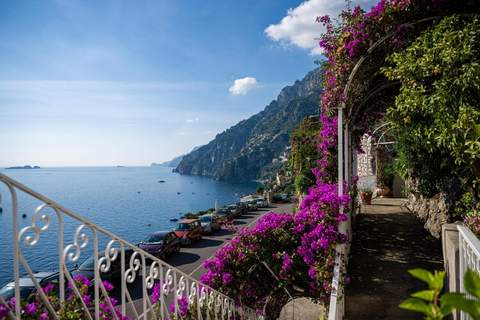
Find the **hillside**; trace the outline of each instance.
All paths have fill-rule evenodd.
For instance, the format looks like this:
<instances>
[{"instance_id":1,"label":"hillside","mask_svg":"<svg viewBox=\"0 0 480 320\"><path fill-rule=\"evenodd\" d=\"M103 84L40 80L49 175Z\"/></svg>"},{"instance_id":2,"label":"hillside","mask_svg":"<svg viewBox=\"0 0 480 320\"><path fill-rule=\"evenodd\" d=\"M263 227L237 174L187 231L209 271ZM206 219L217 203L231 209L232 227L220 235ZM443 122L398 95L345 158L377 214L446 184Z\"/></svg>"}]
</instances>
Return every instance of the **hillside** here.
<instances>
[{"instance_id":1,"label":"hillside","mask_svg":"<svg viewBox=\"0 0 480 320\"><path fill-rule=\"evenodd\" d=\"M322 71L318 68L308 73L301 81L296 81L293 85L283 88L277 98L267 105L264 110L237 124L217 135L214 140L184 156L175 171L184 174L207 176L222 180L251 180L261 178L283 161L288 153L289 148L290 132L307 116L318 113L319 103L319 98L321 91Z\"/></svg>"}]
</instances>

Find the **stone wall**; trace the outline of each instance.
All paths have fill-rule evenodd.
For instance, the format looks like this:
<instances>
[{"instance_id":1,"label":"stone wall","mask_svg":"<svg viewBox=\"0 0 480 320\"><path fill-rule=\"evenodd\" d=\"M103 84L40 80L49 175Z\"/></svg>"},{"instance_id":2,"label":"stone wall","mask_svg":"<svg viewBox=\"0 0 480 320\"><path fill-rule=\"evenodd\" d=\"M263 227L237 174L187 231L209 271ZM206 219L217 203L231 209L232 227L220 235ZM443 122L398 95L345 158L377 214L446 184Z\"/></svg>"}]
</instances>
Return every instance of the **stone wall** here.
<instances>
[{"instance_id":1,"label":"stone wall","mask_svg":"<svg viewBox=\"0 0 480 320\"><path fill-rule=\"evenodd\" d=\"M424 224L425 229L431 233L436 238L440 238L442 230L442 225L449 222L449 206L445 194L440 193L431 198L426 198L418 194L411 193L408 197L408 202L406 203L406 207L424 221L425 225Z\"/></svg>"}]
</instances>

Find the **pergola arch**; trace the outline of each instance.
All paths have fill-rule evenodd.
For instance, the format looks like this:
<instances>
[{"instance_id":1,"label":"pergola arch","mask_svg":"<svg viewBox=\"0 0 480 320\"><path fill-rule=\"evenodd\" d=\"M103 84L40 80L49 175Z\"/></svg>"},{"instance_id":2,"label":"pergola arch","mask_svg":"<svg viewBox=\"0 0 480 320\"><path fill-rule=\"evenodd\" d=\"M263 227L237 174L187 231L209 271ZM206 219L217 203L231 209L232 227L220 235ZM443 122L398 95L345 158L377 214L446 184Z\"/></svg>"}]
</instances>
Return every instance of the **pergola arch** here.
<instances>
[{"instance_id":1,"label":"pergola arch","mask_svg":"<svg viewBox=\"0 0 480 320\"><path fill-rule=\"evenodd\" d=\"M356 163L353 154L353 150L351 128L355 126L359 113L366 104L373 98L386 90L400 86L399 82L391 81L387 81L375 87L366 94L357 108L350 108L346 114L350 91L354 81L364 65L372 56L374 52L381 47L388 40L396 35L405 28L412 30L418 25L425 23L434 23L442 18L442 16L436 16L421 19L417 21L402 24L395 30L384 36L371 45L365 54L361 56L350 72L348 79L343 91L343 99L337 109L337 166L338 172L337 189L339 195L344 194L344 185L349 185L356 170ZM354 201L352 201L351 209L348 213L348 219L340 224L339 228L339 232L347 235L348 241L344 243L337 244L335 264L333 273L332 288L329 306L330 304L328 319L339 319L343 318L344 305L343 292L343 288L341 285L341 278L345 271L345 262L343 259L349 254L352 231L352 214L355 210L354 205ZM344 208L342 206L339 211L344 212ZM346 120L344 116L348 116Z\"/></svg>"},{"instance_id":2,"label":"pergola arch","mask_svg":"<svg viewBox=\"0 0 480 320\"><path fill-rule=\"evenodd\" d=\"M433 17L424 18L414 22L405 23L400 25L393 31L381 38L371 45L367 51L357 62L350 73L347 82L343 91L343 95L344 99L341 103L338 109L347 110L347 104L350 98L349 93L356 77L362 69L366 62L370 61L372 55L386 43L386 41L397 35L399 33L406 29L414 30L417 25L433 22L434 23L443 17L441 16L435 16ZM385 82L381 83L369 90L360 103L356 108L350 108L346 114L346 124L350 126L355 125L359 112L361 112L366 104L373 98L386 90L394 88L401 85L399 81L389 81L385 79Z\"/></svg>"}]
</instances>

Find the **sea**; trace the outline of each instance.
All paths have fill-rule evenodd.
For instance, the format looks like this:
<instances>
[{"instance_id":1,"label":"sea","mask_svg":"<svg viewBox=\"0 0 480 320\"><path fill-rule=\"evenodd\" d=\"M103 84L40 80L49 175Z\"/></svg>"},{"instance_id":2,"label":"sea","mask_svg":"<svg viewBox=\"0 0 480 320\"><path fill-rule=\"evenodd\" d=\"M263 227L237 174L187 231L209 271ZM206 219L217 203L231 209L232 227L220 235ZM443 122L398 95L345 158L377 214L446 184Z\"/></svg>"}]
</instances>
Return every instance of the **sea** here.
<instances>
[{"instance_id":1,"label":"sea","mask_svg":"<svg viewBox=\"0 0 480 320\"><path fill-rule=\"evenodd\" d=\"M155 231L172 229L176 223L169 220L177 218L186 213L214 208L216 200L220 206L237 202L242 195L252 193L259 185L255 182L237 183L218 181L209 178L185 175L172 172L172 168L157 166L150 167L72 167L29 169L0 169L0 172L19 182L97 225L134 244L138 243L148 234ZM37 244L27 245L22 241L28 235L35 236L31 229L26 231L19 248L33 271L58 271L59 244L59 216L52 210L45 207L33 221L35 209L43 203L23 192L18 192L18 205L19 229L34 225L41 229L44 223L40 217L43 213L49 220L48 228L40 232ZM0 182L1 207L0 220L0 287L13 279L13 256L12 199L6 186ZM64 229L64 245L73 244L75 231L82 223L62 214ZM76 262L69 262L69 268L92 255L94 240L93 234L87 226L82 229L88 238L86 246L80 250L80 256ZM100 251L104 249L110 239L100 233L98 238ZM20 272L25 274L25 269L21 268Z\"/></svg>"}]
</instances>

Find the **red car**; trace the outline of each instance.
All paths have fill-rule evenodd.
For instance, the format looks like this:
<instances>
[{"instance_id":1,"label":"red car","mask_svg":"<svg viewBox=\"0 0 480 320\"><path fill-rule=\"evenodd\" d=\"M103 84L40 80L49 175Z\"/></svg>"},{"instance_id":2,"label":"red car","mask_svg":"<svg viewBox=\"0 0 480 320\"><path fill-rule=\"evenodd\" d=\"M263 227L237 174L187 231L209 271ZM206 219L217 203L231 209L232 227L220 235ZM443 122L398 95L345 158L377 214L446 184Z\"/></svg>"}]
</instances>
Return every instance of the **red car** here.
<instances>
[{"instance_id":1,"label":"red car","mask_svg":"<svg viewBox=\"0 0 480 320\"><path fill-rule=\"evenodd\" d=\"M199 219L186 219L179 222L175 228L174 231L178 238L180 238L181 244L188 245L202 238L202 228Z\"/></svg>"}]
</instances>

